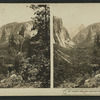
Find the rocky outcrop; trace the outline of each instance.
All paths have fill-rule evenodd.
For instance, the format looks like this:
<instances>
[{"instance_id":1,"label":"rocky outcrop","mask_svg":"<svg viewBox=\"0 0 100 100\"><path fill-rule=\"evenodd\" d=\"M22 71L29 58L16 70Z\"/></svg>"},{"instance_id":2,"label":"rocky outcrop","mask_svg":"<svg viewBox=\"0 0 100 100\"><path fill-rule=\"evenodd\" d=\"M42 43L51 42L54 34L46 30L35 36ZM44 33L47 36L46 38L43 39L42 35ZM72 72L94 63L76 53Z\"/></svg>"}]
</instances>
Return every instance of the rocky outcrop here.
<instances>
[{"instance_id":1,"label":"rocky outcrop","mask_svg":"<svg viewBox=\"0 0 100 100\"><path fill-rule=\"evenodd\" d=\"M90 87L95 88L100 88L100 74L98 74L93 77L86 80L85 79L84 86L84 87L88 88L92 88Z\"/></svg>"},{"instance_id":2,"label":"rocky outcrop","mask_svg":"<svg viewBox=\"0 0 100 100\"><path fill-rule=\"evenodd\" d=\"M63 25L62 19L58 18L54 16L53 19L53 31L54 43L65 48L69 47L68 46L72 47L74 44L71 40L70 38L67 30Z\"/></svg>"},{"instance_id":3,"label":"rocky outcrop","mask_svg":"<svg viewBox=\"0 0 100 100\"><path fill-rule=\"evenodd\" d=\"M27 39L31 39L30 38L35 36L38 32L38 30L33 26L35 25L33 21L28 21L30 22L16 23L10 23L5 25L0 28L0 48L5 47L5 48L9 46L12 47L16 47L15 50L16 48L19 52L23 43L24 45L24 43Z\"/></svg>"},{"instance_id":4,"label":"rocky outcrop","mask_svg":"<svg viewBox=\"0 0 100 100\"><path fill-rule=\"evenodd\" d=\"M14 74L9 77L9 78L1 80L0 84L0 88L3 87L1 88L6 88L13 87L19 84L21 84L21 83L23 80L21 76L20 75L18 76L15 74Z\"/></svg>"}]
</instances>

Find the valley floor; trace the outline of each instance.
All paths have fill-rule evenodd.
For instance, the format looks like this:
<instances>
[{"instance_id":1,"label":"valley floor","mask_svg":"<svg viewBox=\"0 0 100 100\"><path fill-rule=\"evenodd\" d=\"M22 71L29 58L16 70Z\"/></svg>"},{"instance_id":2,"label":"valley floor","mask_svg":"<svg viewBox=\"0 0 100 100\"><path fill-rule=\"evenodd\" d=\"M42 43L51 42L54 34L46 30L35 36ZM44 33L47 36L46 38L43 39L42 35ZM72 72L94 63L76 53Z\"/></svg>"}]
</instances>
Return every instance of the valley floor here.
<instances>
[{"instance_id":1,"label":"valley floor","mask_svg":"<svg viewBox=\"0 0 100 100\"><path fill-rule=\"evenodd\" d=\"M100 59L99 52L100 54L100 49L98 49L93 46L83 47L79 48L75 48L68 50L64 49L60 47L57 47L55 44L54 49L54 87L59 88L93 88L91 87L95 88L99 88L100 86L99 81L100 83L100 62L99 64Z\"/></svg>"}]
</instances>

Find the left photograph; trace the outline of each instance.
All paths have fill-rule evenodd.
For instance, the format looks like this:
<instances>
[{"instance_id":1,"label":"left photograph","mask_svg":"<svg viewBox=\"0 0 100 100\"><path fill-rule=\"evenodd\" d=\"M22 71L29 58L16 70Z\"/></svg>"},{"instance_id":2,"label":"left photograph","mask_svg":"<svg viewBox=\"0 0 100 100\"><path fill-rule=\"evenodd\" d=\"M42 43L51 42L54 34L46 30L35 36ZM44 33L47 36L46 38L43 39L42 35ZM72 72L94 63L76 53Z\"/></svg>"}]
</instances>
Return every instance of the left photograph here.
<instances>
[{"instance_id":1,"label":"left photograph","mask_svg":"<svg viewBox=\"0 0 100 100\"><path fill-rule=\"evenodd\" d=\"M49 4L0 4L0 88L50 88L50 8Z\"/></svg>"}]
</instances>

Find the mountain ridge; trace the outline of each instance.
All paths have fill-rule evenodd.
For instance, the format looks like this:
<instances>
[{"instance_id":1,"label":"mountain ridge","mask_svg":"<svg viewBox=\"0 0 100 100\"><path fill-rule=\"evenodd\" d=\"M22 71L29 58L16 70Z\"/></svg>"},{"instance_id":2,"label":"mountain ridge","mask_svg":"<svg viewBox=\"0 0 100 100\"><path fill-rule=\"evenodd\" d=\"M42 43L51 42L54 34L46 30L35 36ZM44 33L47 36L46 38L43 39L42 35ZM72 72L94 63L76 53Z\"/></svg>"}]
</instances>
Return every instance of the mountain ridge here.
<instances>
[{"instance_id":1,"label":"mountain ridge","mask_svg":"<svg viewBox=\"0 0 100 100\"><path fill-rule=\"evenodd\" d=\"M24 42L22 41L27 39L25 38L29 38L32 37L36 35L38 30L36 29L33 30L34 25L34 21L27 21L29 22L25 22L17 23L18 22L9 23L5 25L4 24L1 28L0 26L0 41L1 49L3 45L1 44L4 44L6 48L7 47L8 47L12 38L15 39L12 41L16 44L21 44L19 43Z\"/></svg>"},{"instance_id":2,"label":"mountain ridge","mask_svg":"<svg viewBox=\"0 0 100 100\"><path fill-rule=\"evenodd\" d=\"M72 40L76 43L74 44L78 44L76 45L87 43L85 42L90 43L90 42L93 43L94 41L96 36L99 35L100 27L100 22L96 23L90 25L78 32L74 38Z\"/></svg>"}]
</instances>

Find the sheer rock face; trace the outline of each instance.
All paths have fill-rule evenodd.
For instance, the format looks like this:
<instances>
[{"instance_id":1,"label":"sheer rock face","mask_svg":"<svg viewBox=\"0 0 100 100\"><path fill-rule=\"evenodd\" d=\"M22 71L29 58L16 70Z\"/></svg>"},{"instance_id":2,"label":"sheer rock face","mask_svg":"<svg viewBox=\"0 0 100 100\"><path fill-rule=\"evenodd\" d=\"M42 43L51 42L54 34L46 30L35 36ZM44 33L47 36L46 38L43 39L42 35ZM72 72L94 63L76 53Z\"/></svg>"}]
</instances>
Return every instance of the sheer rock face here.
<instances>
[{"instance_id":1,"label":"sheer rock face","mask_svg":"<svg viewBox=\"0 0 100 100\"><path fill-rule=\"evenodd\" d=\"M75 43L75 44L80 46L81 44L85 45L84 44L86 45L93 44L96 39L96 38L100 36L100 23L97 23L90 25L87 27L83 29L79 32L78 32L74 38L72 39Z\"/></svg>"},{"instance_id":2,"label":"sheer rock face","mask_svg":"<svg viewBox=\"0 0 100 100\"><path fill-rule=\"evenodd\" d=\"M63 27L62 19L58 18L54 16L53 19L53 34L54 40L53 40L55 44L59 45L60 46L66 48L69 46L73 46L74 44L71 40L69 36L68 32L64 26Z\"/></svg>"},{"instance_id":3,"label":"sheer rock face","mask_svg":"<svg viewBox=\"0 0 100 100\"><path fill-rule=\"evenodd\" d=\"M0 29L0 43L1 49L3 45L6 47L10 46L8 45L12 46L12 44L17 46L18 45L23 44L26 39L33 37L38 33L38 31L34 26L34 22L32 21L28 21L30 22L16 23L17 22L7 24L2 26ZM14 43L11 43L12 42Z\"/></svg>"},{"instance_id":4,"label":"sheer rock face","mask_svg":"<svg viewBox=\"0 0 100 100\"><path fill-rule=\"evenodd\" d=\"M38 30L37 29L33 30L31 29L35 27L34 26L32 23L25 23L25 25L24 23L20 32L18 32L19 34L25 37L30 37L30 38L36 35Z\"/></svg>"}]
</instances>

